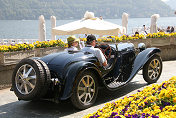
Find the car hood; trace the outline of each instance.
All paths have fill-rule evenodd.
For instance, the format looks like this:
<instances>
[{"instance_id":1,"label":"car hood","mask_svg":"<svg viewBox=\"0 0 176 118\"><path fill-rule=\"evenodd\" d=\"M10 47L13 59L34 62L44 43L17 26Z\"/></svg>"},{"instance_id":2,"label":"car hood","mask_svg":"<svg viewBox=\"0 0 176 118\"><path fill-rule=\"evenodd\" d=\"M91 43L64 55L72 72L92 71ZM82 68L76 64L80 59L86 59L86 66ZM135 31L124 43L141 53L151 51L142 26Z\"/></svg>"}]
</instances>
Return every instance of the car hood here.
<instances>
[{"instance_id":1,"label":"car hood","mask_svg":"<svg viewBox=\"0 0 176 118\"><path fill-rule=\"evenodd\" d=\"M125 51L129 50L134 49L134 45L131 43L119 43L117 47L118 47L118 51Z\"/></svg>"},{"instance_id":2,"label":"car hood","mask_svg":"<svg viewBox=\"0 0 176 118\"><path fill-rule=\"evenodd\" d=\"M85 60L94 56L91 54L86 54L83 52L58 52L60 53L55 53L45 56L41 58L40 59L44 61L47 65L51 65L64 66L69 63L73 63L72 62Z\"/></svg>"}]
</instances>

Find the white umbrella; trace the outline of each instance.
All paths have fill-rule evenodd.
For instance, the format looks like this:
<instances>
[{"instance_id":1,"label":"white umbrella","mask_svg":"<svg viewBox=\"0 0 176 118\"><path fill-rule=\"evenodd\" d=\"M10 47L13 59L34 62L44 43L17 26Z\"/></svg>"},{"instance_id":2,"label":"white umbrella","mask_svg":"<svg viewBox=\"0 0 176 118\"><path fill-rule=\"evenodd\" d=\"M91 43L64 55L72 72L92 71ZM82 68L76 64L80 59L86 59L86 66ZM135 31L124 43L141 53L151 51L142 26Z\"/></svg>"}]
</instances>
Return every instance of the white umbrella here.
<instances>
[{"instance_id":1,"label":"white umbrella","mask_svg":"<svg viewBox=\"0 0 176 118\"><path fill-rule=\"evenodd\" d=\"M123 13L122 18L122 27L125 27L125 33L124 31L125 35L127 32L128 20L128 14L127 13Z\"/></svg>"},{"instance_id":2,"label":"white umbrella","mask_svg":"<svg viewBox=\"0 0 176 118\"><path fill-rule=\"evenodd\" d=\"M56 27L52 29L52 33L55 35L65 35L82 34L89 34L106 35L119 35L117 34L122 33L123 28L120 26L116 24L111 23L104 20L98 19L100 18L95 18L93 13L91 12L87 13L86 11L87 14L85 14L83 19L81 20L76 21L63 25Z\"/></svg>"},{"instance_id":3,"label":"white umbrella","mask_svg":"<svg viewBox=\"0 0 176 118\"><path fill-rule=\"evenodd\" d=\"M151 16L151 20L150 33L157 33L157 19L160 17L159 14L155 14Z\"/></svg>"}]
</instances>

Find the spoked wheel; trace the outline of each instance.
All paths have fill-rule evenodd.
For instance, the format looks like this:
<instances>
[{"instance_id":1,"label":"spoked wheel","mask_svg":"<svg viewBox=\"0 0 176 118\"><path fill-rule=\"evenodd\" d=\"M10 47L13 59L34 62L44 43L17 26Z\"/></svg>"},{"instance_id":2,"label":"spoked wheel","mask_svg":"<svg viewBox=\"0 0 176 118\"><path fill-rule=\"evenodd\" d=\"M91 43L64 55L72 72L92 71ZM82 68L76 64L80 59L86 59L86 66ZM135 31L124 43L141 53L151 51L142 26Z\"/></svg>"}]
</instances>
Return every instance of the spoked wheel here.
<instances>
[{"instance_id":1,"label":"spoked wheel","mask_svg":"<svg viewBox=\"0 0 176 118\"><path fill-rule=\"evenodd\" d=\"M31 93L34 89L36 85L36 73L34 69L31 65L27 64L23 65L22 65L18 70L16 74L15 81L16 87L20 93L26 95L24 94L28 94Z\"/></svg>"},{"instance_id":2,"label":"spoked wheel","mask_svg":"<svg viewBox=\"0 0 176 118\"><path fill-rule=\"evenodd\" d=\"M12 77L12 87L17 97L21 100L36 100L40 98L45 95L48 89L48 85L47 83L50 78L50 73L48 73L48 68L44 62L40 60L30 59L24 59L20 61L15 68Z\"/></svg>"},{"instance_id":3,"label":"spoked wheel","mask_svg":"<svg viewBox=\"0 0 176 118\"><path fill-rule=\"evenodd\" d=\"M71 97L71 102L72 100L73 105L79 109L85 109L91 106L92 106L96 99L98 92L98 86L97 79L95 75L89 71L85 72L83 72L80 76L76 78L73 90L73 93Z\"/></svg>"},{"instance_id":4,"label":"spoked wheel","mask_svg":"<svg viewBox=\"0 0 176 118\"><path fill-rule=\"evenodd\" d=\"M162 62L161 58L157 55L155 55L150 59L149 59L147 63L144 65L143 70L143 77L145 81L149 83L149 84L154 83L158 80L161 74L162 70Z\"/></svg>"}]
</instances>

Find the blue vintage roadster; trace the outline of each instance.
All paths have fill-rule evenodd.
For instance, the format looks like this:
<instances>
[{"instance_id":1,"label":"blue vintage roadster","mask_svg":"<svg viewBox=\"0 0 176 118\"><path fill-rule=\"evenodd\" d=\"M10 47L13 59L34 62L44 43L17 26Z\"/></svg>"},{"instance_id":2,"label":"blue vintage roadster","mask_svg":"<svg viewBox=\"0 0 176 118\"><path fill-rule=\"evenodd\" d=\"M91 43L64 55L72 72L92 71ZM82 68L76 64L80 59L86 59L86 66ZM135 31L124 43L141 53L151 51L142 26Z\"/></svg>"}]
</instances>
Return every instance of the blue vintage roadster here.
<instances>
[{"instance_id":1,"label":"blue vintage roadster","mask_svg":"<svg viewBox=\"0 0 176 118\"><path fill-rule=\"evenodd\" d=\"M119 43L118 45L114 44L111 45L103 44L96 47L100 48L106 57L108 61L108 67L102 67L98 60L94 55L87 52L77 51L79 52L63 52L55 53L42 57L38 58L24 59L19 62L14 70L12 77L12 88L19 100L31 100L46 99L61 100L65 100L69 98L75 107L79 109L85 109L93 105L96 99L98 92L98 87L101 86L106 87L109 91L114 91L128 84L135 76L139 70L143 69L143 77L146 82L151 83L155 83L159 78L161 74L162 70L162 61L160 55L160 49L156 48L145 48L145 44L139 43L137 50L132 43Z\"/></svg>"}]
</instances>

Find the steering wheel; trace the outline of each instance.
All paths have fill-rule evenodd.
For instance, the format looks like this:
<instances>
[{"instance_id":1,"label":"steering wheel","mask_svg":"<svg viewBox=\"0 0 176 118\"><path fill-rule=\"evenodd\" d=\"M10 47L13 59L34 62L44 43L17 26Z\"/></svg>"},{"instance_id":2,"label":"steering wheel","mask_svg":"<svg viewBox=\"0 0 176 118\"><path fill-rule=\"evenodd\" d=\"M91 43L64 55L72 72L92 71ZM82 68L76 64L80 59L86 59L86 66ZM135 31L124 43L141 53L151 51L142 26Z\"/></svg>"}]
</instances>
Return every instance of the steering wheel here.
<instances>
[{"instance_id":1,"label":"steering wheel","mask_svg":"<svg viewBox=\"0 0 176 118\"><path fill-rule=\"evenodd\" d=\"M102 52L104 55L106 59L106 60L110 59L112 50L111 47L107 44L100 44L98 47ZM107 55L106 56L106 51L109 50L109 54ZM100 47L102 47L107 47L104 49Z\"/></svg>"}]
</instances>

